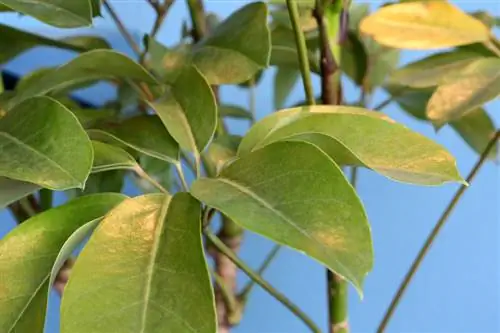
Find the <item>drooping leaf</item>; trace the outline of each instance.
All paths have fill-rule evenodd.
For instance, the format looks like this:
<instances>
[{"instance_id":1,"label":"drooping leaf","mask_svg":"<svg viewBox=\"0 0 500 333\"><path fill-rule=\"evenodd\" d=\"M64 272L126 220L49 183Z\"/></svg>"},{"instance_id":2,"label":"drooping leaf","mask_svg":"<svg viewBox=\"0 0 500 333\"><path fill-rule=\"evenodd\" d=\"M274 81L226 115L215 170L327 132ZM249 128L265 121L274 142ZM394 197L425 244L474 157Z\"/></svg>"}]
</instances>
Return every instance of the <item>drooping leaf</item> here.
<instances>
[{"instance_id":1,"label":"drooping leaf","mask_svg":"<svg viewBox=\"0 0 500 333\"><path fill-rule=\"evenodd\" d=\"M156 112L167 129L172 136L179 144L181 148L195 153L203 151L214 135L217 125L217 108L214 95L208 83L201 73L193 66L188 66L184 68L170 88L170 93L163 100L156 102L151 105Z\"/></svg>"},{"instance_id":2,"label":"drooping leaf","mask_svg":"<svg viewBox=\"0 0 500 333\"><path fill-rule=\"evenodd\" d=\"M360 108L331 106L316 106L290 109L275 113L258 122L246 135L239 147L239 155L243 156L250 152L277 141L294 140L310 142L318 146L340 165L356 165L365 166L391 179L414 184L437 185L448 182L461 182L462 180L456 168L456 163L454 159L443 147L397 123L383 114L377 113Z\"/></svg>"},{"instance_id":3,"label":"drooping leaf","mask_svg":"<svg viewBox=\"0 0 500 333\"><path fill-rule=\"evenodd\" d=\"M409 49L433 49L449 47L487 41L490 37L489 29L479 20L465 13L450 2L437 0L422 1L393 4L383 7L363 20L360 27L363 33L372 37L381 44L391 47Z\"/></svg>"},{"instance_id":4,"label":"drooping leaf","mask_svg":"<svg viewBox=\"0 0 500 333\"><path fill-rule=\"evenodd\" d=\"M60 249L56 258L53 265L50 273L49 286L53 286L59 272L64 265L66 261L70 257L72 253L85 239L97 226L101 222L102 216L82 225L78 228L69 236ZM50 288L49 290L49 297L50 295Z\"/></svg>"},{"instance_id":5,"label":"drooping leaf","mask_svg":"<svg viewBox=\"0 0 500 333\"><path fill-rule=\"evenodd\" d=\"M99 172L120 169L135 169L138 165L134 158L128 153L124 150L116 146L115 146L97 141L92 141L94 152L94 160L93 165L92 172L96 173Z\"/></svg>"},{"instance_id":6,"label":"drooping leaf","mask_svg":"<svg viewBox=\"0 0 500 333\"><path fill-rule=\"evenodd\" d=\"M89 195L89 194L106 193L121 193L124 184L124 180L126 171L124 170L110 170L112 171L107 171L96 173L90 175L83 190L77 189L72 189L65 192L68 198L72 198Z\"/></svg>"},{"instance_id":7,"label":"drooping leaf","mask_svg":"<svg viewBox=\"0 0 500 333\"><path fill-rule=\"evenodd\" d=\"M490 141L495 135L496 130L492 120L482 107L468 113L459 119L450 123L451 126L465 141L476 153L481 154L485 149ZM496 157L498 149L492 149L491 153L489 157L493 159Z\"/></svg>"},{"instance_id":8,"label":"drooping leaf","mask_svg":"<svg viewBox=\"0 0 500 333\"><path fill-rule=\"evenodd\" d=\"M268 13L267 6L261 2L248 4L237 11L220 24L216 28L209 36L194 47L193 61L196 66L207 79L210 84L224 84L239 83L250 79L255 73L269 65L270 45L270 33L267 24L267 17Z\"/></svg>"},{"instance_id":9,"label":"drooping leaf","mask_svg":"<svg viewBox=\"0 0 500 333\"><path fill-rule=\"evenodd\" d=\"M252 119L253 117L251 113L245 109L239 106L228 104L223 104L218 107L219 114L223 117L227 117L239 119Z\"/></svg>"},{"instance_id":10,"label":"drooping leaf","mask_svg":"<svg viewBox=\"0 0 500 333\"><path fill-rule=\"evenodd\" d=\"M73 200L66 204L56 208L51 209L28 220L16 228L0 241L0 270L2 274L2 286L0 290L0 331L7 333L21 332L42 333L43 329L50 275L54 262L61 247L70 235L81 226L102 216L123 200L125 196L118 194L98 194Z\"/></svg>"},{"instance_id":11,"label":"drooping leaf","mask_svg":"<svg viewBox=\"0 0 500 333\"><path fill-rule=\"evenodd\" d=\"M40 187L38 185L26 182L19 181L3 177L0 177L0 210L4 208L10 204L28 195L37 191Z\"/></svg>"},{"instance_id":12,"label":"drooping leaf","mask_svg":"<svg viewBox=\"0 0 500 333\"><path fill-rule=\"evenodd\" d=\"M412 87L421 88L435 86L446 80L446 76L452 74L458 70L462 69L469 64L481 58L481 57L474 53L465 51L455 51L449 52L439 53L412 63L395 71L390 77L389 82Z\"/></svg>"},{"instance_id":13,"label":"drooping leaf","mask_svg":"<svg viewBox=\"0 0 500 333\"><path fill-rule=\"evenodd\" d=\"M116 332L216 332L214 301L201 241L201 204L186 193L179 193L172 197L157 194L142 196L125 201L104 218L81 253L73 269L72 276L65 290L62 302L61 317L61 333Z\"/></svg>"},{"instance_id":14,"label":"drooping leaf","mask_svg":"<svg viewBox=\"0 0 500 333\"><path fill-rule=\"evenodd\" d=\"M299 79L300 77L300 72L296 69L289 68L285 67L278 67L275 75L274 82L274 108L279 109L283 107L285 102L291 91Z\"/></svg>"},{"instance_id":15,"label":"drooping leaf","mask_svg":"<svg viewBox=\"0 0 500 333\"><path fill-rule=\"evenodd\" d=\"M45 0L32 0L28 1L24 0L0 0L0 3L14 10L24 14L32 16L45 23L62 28L71 28L89 26L91 25L93 15L90 1L84 1Z\"/></svg>"},{"instance_id":16,"label":"drooping leaf","mask_svg":"<svg viewBox=\"0 0 500 333\"><path fill-rule=\"evenodd\" d=\"M431 98L428 104L426 113L428 118L438 127L449 121L458 119L466 113L479 107L500 95L500 58L483 58L475 61L466 66L455 74L446 78L448 82L439 86Z\"/></svg>"},{"instance_id":17,"label":"drooping leaf","mask_svg":"<svg viewBox=\"0 0 500 333\"><path fill-rule=\"evenodd\" d=\"M88 36L72 37L59 40L55 40L34 34L5 25L0 24L0 63L3 64L25 51L36 46L48 46L80 52L85 52L97 48L109 48L109 45L103 40L101 38Z\"/></svg>"},{"instance_id":18,"label":"drooping leaf","mask_svg":"<svg viewBox=\"0 0 500 333\"><path fill-rule=\"evenodd\" d=\"M373 258L370 231L362 204L340 169L328 156L314 146L303 142L278 142L250 153L233 162L216 178L203 178L194 182L191 189L193 195L206 204L217 209L243 227L311 256L353 284L361 292L364 277L371 270Z\"/></svg>"},{"instance_id":19,"label":"drooping leaf","mask_svg":"<svg viewBox=\"0 0 500 333\"><path fill-rule=\"evenodd\" d=\"M179 158L179 146L167 131L158 117L141 115L129 118L119 123L101 127L100 129L92 129L87 131L89 135L92 139L108 143L120 144L126 146L144 154L172 163L176 163Z\"/></svg>"},{"instance_id":20,"label":"drooping leaf","mask_svg":"<svg viewBox=\"0 0 500 333\"><path fill-rule=\"evenodd\" d=\"M49 97L36 97L26 100L17 106L0 119L0 175L14 179L33 183L53 190L63 190L76 187L83 188L91 168L93 157L92 145L88 137L74 115L61 104Z\"/></svg>"},{"instance_id":21,"label":"drooping leaf","mask_svg":"<svg viewBox=\"0 0 500 333\"><path fill-rule=\"evenodd\" d=\"M93 17L101 16L101 0L90 0L91 4L92 11Z\"/></svg>"},{"instance_id":22,"label":"drooping leaf","mask_svg":"<svg viewBox=\"0 0 500 333\"><path fill-rule=\"evenodd\" d=\"M92 81L108 79L128 79L151 84L158 84L157 80L152 76L140 65L123 54L110 50L94 50L82 54L73 60L46 74L37 79L32 81L9 102L10 107L30 97L46 94L52 91L64 89L87 82Z\"/></svg>"}]
</instances>

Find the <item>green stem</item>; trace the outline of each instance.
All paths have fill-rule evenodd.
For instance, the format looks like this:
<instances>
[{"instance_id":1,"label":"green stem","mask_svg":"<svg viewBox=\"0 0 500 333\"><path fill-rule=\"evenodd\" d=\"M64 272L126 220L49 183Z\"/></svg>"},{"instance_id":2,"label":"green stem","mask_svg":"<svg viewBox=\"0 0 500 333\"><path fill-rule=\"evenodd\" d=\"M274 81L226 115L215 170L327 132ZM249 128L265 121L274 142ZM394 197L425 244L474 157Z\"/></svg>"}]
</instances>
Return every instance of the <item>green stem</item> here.
<instances>
[{"instance_id":1,"label":"green stem","mask_svg":"<svg viewBox=\"0 0 500 333\"><path fill-rule=\"evenodd\" d=\"M237 311L238 306L237 301L234 296L232 292L226 285L224 281L221 276L214 272L213 271L213 275L215 283L218 286L225 301L227 308L230 313L233 313Z\"/></svg>"},{"instance_id":2,"label":"green stem","mask_svg":"<svg viewBox=\"0 0 500 333\"><path fill-rule=\"evenodd\" d=\"M156 18L149 36L152 39L154 39L159 31L167 15L170 8L174 2L174 0L165 0L164 4L159 4L158 2L148 1L155 11L156 13ZM144 49L139 58L139 63L144 64L145 60L148 50Z\"/></svg>"},{"instance_id":3,"label":"green stem","mask_svg":"<svg viewBox=\"0 0 500 333\"><path fill-rule=\"evenodd\" d=\"M281 248L281 246L282 245L276 244L269 253L266 257L264 261L257 271L258 276L262 276L271 263L276 257L278 253ZM255 286L256 282L254 280L250 280L245 286L242 290L238 298L240 299L243 304L243 305L247 303L248 299L248 297Z\"/></svg>"},{"instance_id":4,"label":"green stem","mask_svg":"<svg viewBox=\"0 0 500 333\"><path fill-rule=\"evenodd\" d=\"M276 289L255 272L249 267L230 249L216 236L206 228L205 233L208 240L222 253L226 256L247 275L286 307L299 318L315 333L321 333L320 329L315 325L313 321L284 295Z\"/></svg>"},{"instance_id":5,"label":"green stem","mask_svg":"<svg viewBox=\"0 0 500 333\"><path fill-rule=\"evenodd\" d=\"M42 210L43 211L47 210L51 208L52 208L53 202L53 191L48 189L41 189L39 193L40 199L40 206Z\"/></svg>"},{"instance_id":6,"label":"green stem","mask_svg":"<svg viewBox=\"0 0 500 333\"><path fill-rule=\"evenodd\" d=\"M207 27L204 8L202 0L187 0L187 3L191 19L192 25L192 32L193 40L196 42L200 41L204 37L206 33Z\"/></svg>"},{"instance_id":7,"label":"green stem","mask_svg":"<svg viewBox=\"0 0 500 333\"><path fill-rule=\"evenodd\" d=\"M402 298L407 288L411 282L414 276L441 230L449 218L452 212L469 186L467 184L471 184L477 174L487 159L490 153L495 146L500 137L500 129L490 141L466 179L466 184L461 185L451 200L438 221L428 236L425 242L404 278L389 306L376 332L380 333L384 332L387 326Z\"/></svg>"},{"instance_id":8,"label":"green stem","mask_svg":"<svg viewBox=\"0 0 500 333\"><path fill-rule=\"evenodd\" d=\"M140 167L138 166L133 169L136 174L140 177L147 181L159 190L160 192L168 194L169 192L160 184L155 180Z\"/></svg>"},{"instance_id":9,"label":"green stem","mask_svg":"<svg viewBox=\"0 0 500 333\"><path fill-rule=\"evenodd\" d=\"M113 8L110 4L108 0L103 0L103 4L105 8L106 8L112 19L115 23L118 29L126 41L132 49L136 54L138 56L142 55L141 54L141 49L137 42L136 42L132 36L125 27L123 23Z\"/></svg>"},{"instance_id":10,"label":"green stem","mask_svg":"<svg viewBox=\"0 0 500 333\"><path fill-rule=\"evenodd\" d=\"M304 35L301 29L299 22L299 14L297 5L295 0L287 0L287 5L290 18L295 35L295 39L298 51L298 57L302 79L307 100L309 105L315 105L315 100L312 83L309 63L307 47Z\"/></svg>"}]
</instances>

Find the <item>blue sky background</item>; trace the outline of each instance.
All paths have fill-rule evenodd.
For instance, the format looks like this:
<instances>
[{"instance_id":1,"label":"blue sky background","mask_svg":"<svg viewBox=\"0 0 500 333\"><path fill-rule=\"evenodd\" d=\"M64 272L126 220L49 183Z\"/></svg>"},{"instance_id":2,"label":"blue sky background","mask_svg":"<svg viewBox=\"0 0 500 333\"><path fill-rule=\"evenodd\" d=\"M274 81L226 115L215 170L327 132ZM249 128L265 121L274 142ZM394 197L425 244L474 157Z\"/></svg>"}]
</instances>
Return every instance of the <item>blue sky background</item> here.
<instances>
[{"instance_id":1,"label":"blue sky background","mask_svg":"<svg viewBox=\"0 0 500 333\"><path fill-rule=\"evenodd\" d=\"M475 333L500 332L499 239L500 203L499 192L500 180L498 166L490 161L482 170L449 221L408 291L388 330L390 332L460 332ZM441 187L419 187L396 183L363 169L359 178L359 193L366 207L372 227L375 251L375 268L367 278L365 286L365 296L362 302L352 288L350 296L350 320L353 332L373 332L401 280L425 238L458 186L448 185ZM265 274L266 278L305 310L322 328L326 330L325 270L312 260L285 248ZM292 333L307 332L305 326L263 290L256 287L241 325L235 329L234 333ZM396 105L392 104L384 110L391 117L445 146L457 158L460 171L465 177L478 157L448 126L436 134L431 126L414 120L400 111ZM57 65L73 57L72 53L38 48L19 57L5 67L22 75L41 66ZM114 0L113 5L137 36L150 30L153 13L143 0ZM172 46L180 37L180 22L188 18L184 1L177 0L159 34L159 41ZM256 268L272 246L270 242L247 232L241 256ZM1 14L0 21L50 36L74 34L82 31L58 31L31 19L9 14ZM274 70L270 69L257 89L257 111L260 118L272 111L272 81ZM108 19L97 19L94 27L83 31L106 37L115 47L124 52L131 52ZM223 1L207 0L206 9L225 17L247 2L241 1ZM112 97L114 92L105 84L83 91L78 95L99 104ZM464 10L485 9L496 15L500 15L500 3L496 1L453 1ZM248 100L248 92L234 87L222 87L221 94L224 101L245 106ZM58 333L58 296L52 295L46 333ZM0 237L14 227L14 223L8 212L0 212ZM499 125L499 99L487 105L487 109ZM403 52L402 64L420 57L424 52ZM288 103L303 99L302 87L298 83ZM235 131L243 134L248 125L243 122L233 122ZM358 94L348 83L346 93L350 100L357 98ZM373 105L386 98L382 92L376 92ZM126 194L133 195L138 192L128 184ZM318 81L315 77L315 88L319 91ZM247 280L241 273L241 284ZM375 6L381 2L371 1Z\"/></svg>"}]
</instances>

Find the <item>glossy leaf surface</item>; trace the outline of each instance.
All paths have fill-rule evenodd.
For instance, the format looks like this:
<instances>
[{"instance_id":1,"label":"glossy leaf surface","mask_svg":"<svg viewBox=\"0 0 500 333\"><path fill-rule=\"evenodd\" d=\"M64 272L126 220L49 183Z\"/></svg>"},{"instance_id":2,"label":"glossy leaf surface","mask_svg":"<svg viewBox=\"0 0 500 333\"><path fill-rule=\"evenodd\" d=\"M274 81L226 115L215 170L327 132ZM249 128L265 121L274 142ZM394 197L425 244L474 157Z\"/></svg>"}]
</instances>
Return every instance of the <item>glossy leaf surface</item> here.
<instances>
[{"instance_id":1,"label":"glossy leaf surface","mask_svg":"<svg viewBox=\"0 0 500 333\"><path fill-rule=\"evenodd\" d=\"M61 104L51 98L43 97L35 97L20 104L0 119L0 175L14 179L34 183L47 188L58 190L63 190L76 187L82 188L84 185L92 166L93 154L91 142L76 118L72 113Z\"/></svg>"},{"instance_id":2,"label":"glossy leaf surface","mask_svg":"<svg viewBox=\"0 0 500 333\"><path fill-rule=\"evenodd\" d=\"M461 182L462 180L457 170L455 160L443 147L397 123L384 115L363 109L351 107L315 106L281 111L267 117L256 124L244 138L239 148L239 155L243 156L252 150L256 150L273 142L287 140L297 140L311 142L321 147L333 160L342 165L360 165L365 166L389 178L404 182L427 185L437 185L448 182Z\"/></svg>"},{"instance_id":3,"label":"glossy leaf surface","mask_svg":"<svg viewBox=\"0 0 500 333\"><path fill-rule=\"evenodd\" d=\"M203 178L194 182L191 190L194 196L211 207L215 207L231 219L245 228L302 252L314 258L351 282L361 292L364 276L371 270L373 258L370 231L362 204L340 169L327 155L313 145L302 142L278 142L248 154L235 161L222 171L219 177L211 179Z\"/></svg>"},{"instance_id":4,"label":"glossy leaf surface","mask_svg":"<svg viewBox=\"0 0 500 333\"><path fill-rule=\"evenodd\" d=\"M384 45L397 48L414 49L432 49L450 47L487 41L490 35L489 28L479 20L465 13L450 2L437 0L415 1L389 5L381 8L363 20L360 27L361 31L365 34L372 36L375 40Z\"/></svg>"},{"instance_id":5,"label":"glossy leaf surface","mask_svg":"<svg viewBox=\"0 0 500 333\"><path fill-rule=\"evenodd\" d=\"M125 196L118 194L97 194L76 199L62 206L51 209L28 220L16 228L0 241L0 272L2 272L2 288L0 288L0 331L8 333L19 332L25 332L42 333L45 319L45 312L50 274L55 260L61 247L75 230L87 223L102 216L123 200Z\"/></svg>"},{"instance_id":6,"label":"glossy leaf surface","mask_svg":"<svg viewBox=\"0 0 500 333\"><path fill-rule=\"evenodd\" d=\"M61 313L61 333L107 333L112 331L153 333L168 332L201 332L214 333L216 329L213 296L202 246L201 233L201 204L187 193L180 193L172 197L155 194L138 197L125 201L106 216L95 231L80 255L64 294Z\"/></svg>"}]
</instances>

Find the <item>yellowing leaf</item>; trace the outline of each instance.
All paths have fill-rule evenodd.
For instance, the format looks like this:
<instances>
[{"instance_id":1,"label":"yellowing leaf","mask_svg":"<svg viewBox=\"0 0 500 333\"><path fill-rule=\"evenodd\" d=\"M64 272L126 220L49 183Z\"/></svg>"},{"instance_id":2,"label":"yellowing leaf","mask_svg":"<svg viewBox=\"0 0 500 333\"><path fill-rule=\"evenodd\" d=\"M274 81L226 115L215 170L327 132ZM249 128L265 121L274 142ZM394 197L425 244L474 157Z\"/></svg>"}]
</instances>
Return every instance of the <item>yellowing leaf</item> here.
<instances>
[{"instance_id":1,"label":"yellowing leaf","mask_svg":"<svg viewBox=\"0 0 500 333\"><path fill-rule=\"evenodd\" d=\"M360 27L362 33L372 36L375 40L384 45L398 48L413 49L432 49L450 47L487 41L490 35L489 28L479 20L465 13L451 3L443 1L421 1L396 4L383 7L363 20Z\"/></svg>"},{"instance_id":2,"label":"yellowing leaf","mask_svg":"<svg viewBox=\"0 0 500 333\"><path fill-rule=\"evenodd\" d=\"M427 117L438 127L451 120L458 119L466 113L479 107L500 95L500 59L496 58L482 58L470 64L453 76L446 77L447 83L440 85L431 98L427 106Z\"/></svg>"}]
</instances>

